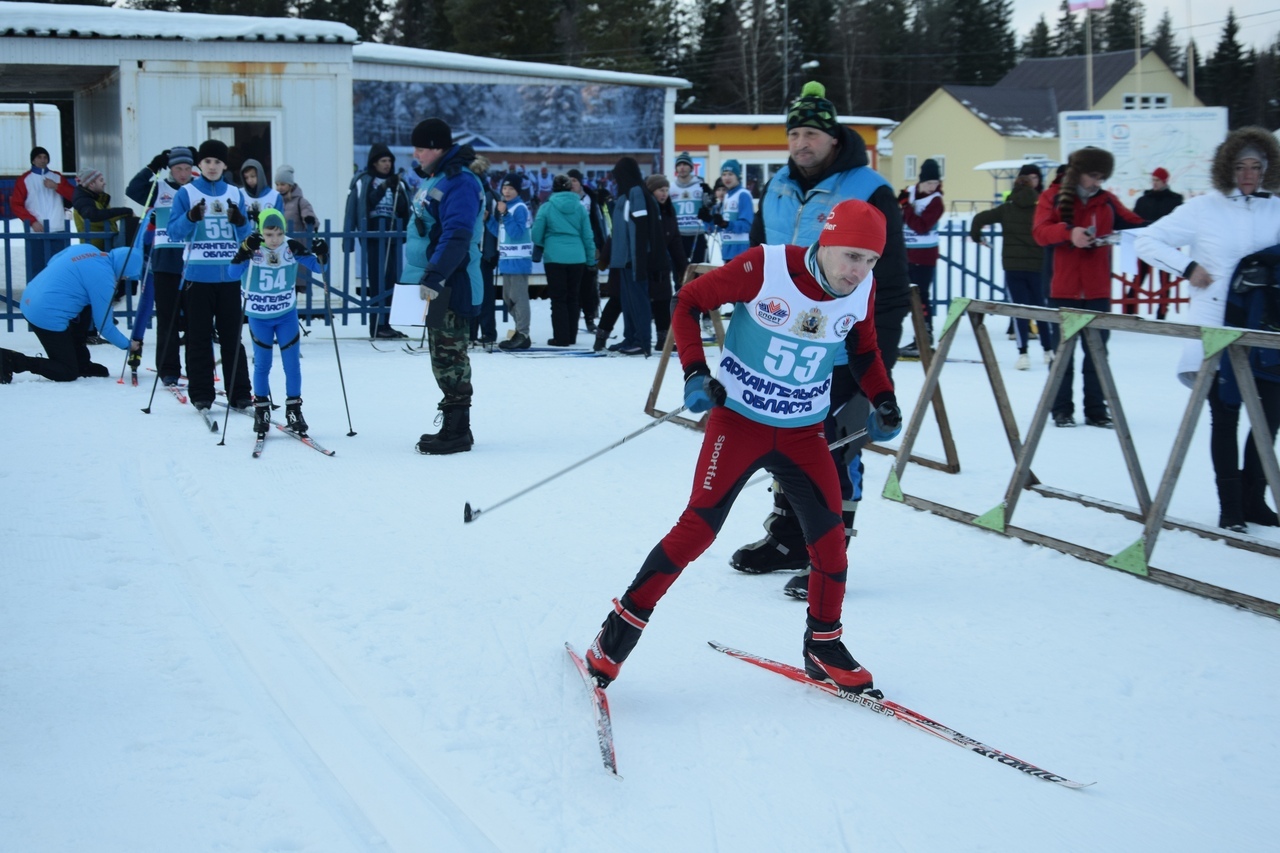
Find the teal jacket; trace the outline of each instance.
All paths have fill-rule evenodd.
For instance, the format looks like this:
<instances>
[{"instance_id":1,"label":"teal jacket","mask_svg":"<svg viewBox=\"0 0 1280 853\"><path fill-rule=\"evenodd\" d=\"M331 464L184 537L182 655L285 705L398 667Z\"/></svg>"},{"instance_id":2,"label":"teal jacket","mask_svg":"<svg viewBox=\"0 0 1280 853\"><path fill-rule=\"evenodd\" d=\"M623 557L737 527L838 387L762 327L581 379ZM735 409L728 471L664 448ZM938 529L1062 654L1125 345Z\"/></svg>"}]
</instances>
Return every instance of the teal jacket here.
<instances>
[{"instance_id":1,"label":"teal jacket","mask_svg":"<svg viewBox=\"0 0 1280 853\"><path fill-rule=\"evenodd\" d=\"M595 264L595 245L589 218L578 196L570 190L552 194L547 201L539 207L532 231L534 246L542 249L542 259L544 263L566 264Z\"/></svg>"}]
</instances>

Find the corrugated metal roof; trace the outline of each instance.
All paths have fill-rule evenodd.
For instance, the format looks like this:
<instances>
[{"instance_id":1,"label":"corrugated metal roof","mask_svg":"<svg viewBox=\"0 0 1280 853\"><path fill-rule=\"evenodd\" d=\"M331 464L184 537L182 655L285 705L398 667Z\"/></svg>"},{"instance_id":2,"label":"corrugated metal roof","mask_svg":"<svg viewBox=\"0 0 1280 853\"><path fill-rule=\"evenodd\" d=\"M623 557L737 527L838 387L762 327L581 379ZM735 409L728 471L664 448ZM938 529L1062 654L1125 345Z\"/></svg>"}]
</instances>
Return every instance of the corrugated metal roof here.
<instances>
[{"instance_id":1,"label":"corrugated metal roof","mask_svg":"<svg viewBox=\"0 0 1280 853\"><path fill-rule=\"evenodd\" d=\"M354 44L358 39L357 31L345 24L290 18L268 18L190 13L180 13L40 3L0 2L0 37L64 38L152 39L202 41L324 42Z\"/></svg>"},{"instance_id":2,"label":"corrugated metal roof","mask_svg":"<svg viewBox=\"0 0 1280 853\"><path fill-rule=\"evenodd\" d=\"M362 43L353 47L353 57L357 64L354 76L362 80L358 63L376 65L397 65L465 72L472 74L488 73L533 78L563 79L624 85L683 89L692 87L690 82L682 78L610 71L552 64L492 58L382 44Z\"/></svg>"}]
</instances>

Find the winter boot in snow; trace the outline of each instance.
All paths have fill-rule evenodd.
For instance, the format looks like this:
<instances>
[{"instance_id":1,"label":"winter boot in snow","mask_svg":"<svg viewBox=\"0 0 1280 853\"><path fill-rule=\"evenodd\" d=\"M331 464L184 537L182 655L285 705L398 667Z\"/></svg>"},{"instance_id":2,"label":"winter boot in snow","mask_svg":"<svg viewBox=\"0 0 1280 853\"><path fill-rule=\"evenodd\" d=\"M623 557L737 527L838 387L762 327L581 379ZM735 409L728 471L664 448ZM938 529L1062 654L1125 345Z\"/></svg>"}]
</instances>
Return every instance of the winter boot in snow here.
<instances>
[{"instance_id":1,"label":"winter boot in snow","mask_svg":"<svg viewBox=\"0 0 1280 853\"><path fill-rule=\"evenodd\" d=\"M10 384L12 380L14 369L10 359L18 353L5 349L0 349L0 384Z\"/></svg>"},{"instance_id":2,"label":"winter boot in snow","mask_svg":"<svg viewBox=\"0 0 1280 853\"><path fill-rule=\"evenodd\" d=\"M469 406L453 406L442 410L442 426L439 433L423 435L417 445L417 452L428 455L444 455L469 451L475 442L469 427Z\"/></svg>"},{"instance_id":3,"label":"winter boot in snow","mask_svg":"<svg viewBox=\"0 0 1280 853\"><path fill-rule=\"evenodd\" d=\"M1266 504L1265 495L1267 486L1265 477L1261 471L1253 471L1251 465L1247 464L1242 483L1243 509L1244 520L1249 523L1272 527L1280 526L1280 519L1274 511Z\"/></svg>"},{"instance_id":4,"label":"winter boot in snow","mask_svg":"<svg viewBox=\"0 0 1280 853\"><path fill-rule=\"evenodd\" d=\"M271 403L269 397L255 398L254 409L254 429L256 434L261 437L269 431L271 424Z\"/></svg>"},{"instance_id":5,"label":"winter boot in snow","mask_svg":"<svg viewBox=\"0 0 1280 853\"><path fill-rule=\"evenodd\" d=\"M863 693L873 690L873 680L871 674L852 657L841 641L842 628L840 622L825 623L817 621L809 614L804 641L805 672L812 679L831 683L852 693Z\"/></svg>"},{"instance_id":6,"label":"winter boot in snow","mask_svg":"<svg viewBox=\"0 0 1280 853\"><path fill-rule=\"evenodd\" d=\"M806 569L799 574L789 579L784 586L784 594L801 601L807 601L810 570ZM845 541L847 550L852 537L857 536L853 524L860 501L843 501L842 517L845 525Z\"/></svg>"},{"instance_id":7,"label":"winter boot in snow","mask_svg":"<svg viewBox=\"0 0 1280 853\"><path fill-rule=\"evenodd\" d=\"M288 397L286 400L286 427L299 435L306 435L308 427L301 410L302 399L298 397Z\"/></svg>"},{"instance_id":8,"label":"winter boot in snow","mask_svg":"<svg viewBox=\"0 0 1280 853\"><path fill-rule=\"evenodd\" d=\"M1238 474L1224 477L1218 477L1216 481L1220 504L1220 510L1219 527L1239 533L1248 532L1244 516L1241 479Z\"/></svg>"},{"instance_id":9,"label":"winter boot in snow","mask_svg":"<svg viewBox=\"0 0 1280 853\"><path fill-rule=\"evenodd\" d=\"M789 502L783 493L781 484L775 480L773 484L774 508L764 522L766 537L738 549L731 557L731 565L736 569L746 573L757 574L778 571L792 571L806 569L810 563L803 534Z\"/></svg>"},{"instance_id":10,"label":"winter boot in snow","mask_svg":"<svg viewBox=\"0 0 1280 853\"><path fill-rule=\"evenodd\" d=\"M653 611L638 608L632 603L628 595L624 594L621 600L614 599L614 611L608 614L598 635L588 648L584 657L589 672L601 688L607 687L618 675L621 666L634 648Z\"/></svg>"},{"instance_id":11,"label":"winter boot in snow","mask_svg":"<svg viewBox=\"0 0 1280 853\"><path fill-rule=\"evenodd\" d=\"M598 329L595 333L595 339L592 348L594 352L600 352L604 350L606 346L610 330Z\"/></svg>"}]
</instances>

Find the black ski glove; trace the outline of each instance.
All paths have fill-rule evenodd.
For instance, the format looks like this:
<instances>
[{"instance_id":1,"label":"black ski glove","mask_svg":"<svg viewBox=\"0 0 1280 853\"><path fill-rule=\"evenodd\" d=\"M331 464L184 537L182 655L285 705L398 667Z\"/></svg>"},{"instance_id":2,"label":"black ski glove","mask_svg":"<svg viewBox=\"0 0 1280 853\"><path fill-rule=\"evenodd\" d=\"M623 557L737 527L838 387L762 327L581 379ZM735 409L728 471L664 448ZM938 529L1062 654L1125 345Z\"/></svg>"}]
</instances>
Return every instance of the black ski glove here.
<instances>
[{"instance_id":1,"label":"black ski glove","mask_svg":"<svg viewBox=\"0 0 1280 853\"><path fill-rule=\"evenodd\" d=\"M712 221L718 228L726 229L730 226L728 222L722 215L715 215Z\"/></svg>"},{"instance_id":2,"label":"black ski glove","mask_svg":"<svg viewBox=\"0 0 1280 853\"><path fill-rule=\"evenodd\" d=\"M149 170L156 174L160 171L168 166L169 162L169 151L165 150L153 157L148 166Z\"/></svg>"},{"instance_id":3,"label":"black ski glove","mask_svg":"<svg viewBox=\"0 0 1280 853\"><path fill-rule=\"evenodd\" d=\"M869 415L867 425L867 434L872 441L883 442L896 437L901 430L902 420L901 412L893 395L889 395Z\"/></svg>"},{"instance_id":4,"label":"black ski glove","mask_svg":"<svg viewBox=\"0 0 1280 853\"><path fill-rule=\"evenodd\" d=\"M329 260L329 249L327 241L318 238L313 240L312 245L312 252L318 261L323 265L327 265Z\"/></svg>"},{"instance_id":5,"label":"black ski glove","mask_svg":"<svg viewBox=\"0 0 1280 853\"><path fill-rule=\"evenodd\" d=\"M229 201L227 208L227 220L234 226L243 226L247 221L244 214L234 201Z\"/></svg>"},{"instance_id":6,"label":"black ski glove","mask_svg":"<svg viewBox=\"0 0 1280 853\"><path fill-rule=\"evenodd\" d=\"M249 206L248 211L248 218L255 222L257 221L260 213L260 208L258 204L254 203ZM237 222L232 224L238 224Z\"/></svg>"},{"instance_id":7,"label":"black ski glove","mask_svg":"<svg viewBox=\"0 0 1280 853\"><path fill-rule=\"evenodd\" d=\"M127 363L131 371L137 371L141 364L143 343L140 341L135 341L138 345L136 350L131 349L127 359Z\"/></svg>"},{"instance_id":8,"label":"black ski glove","mask_svg":"<svg viewBox=\"0 0 1280 853\"><path fill-rule=\"evenodd\" d=\"M232 259L232 264L238 264L249 260L262 244L263 240L261 234L254 232L247 237L240 244L237 253Z\"/></svg>"},{"instance_id":9,"label":"black ski glove","mask_svg":"<svg viewBox=\"0 0 1280 853\"><path fill-rule=\"evenodd\" d=\"M288 247L295 257L311 255L312 251L308 249L304 243L296 239L291 238L286 241Z\"/></svg>"},{"instance_id":10,"label":"black ski glove","mask_svg":"<svg viewBox=\"0 0 1280 853\"><path fill-rule=\"evenodd\" d=\"M198 204L189 209L187 213L187 218L193 222L199 222L204 218L206 203L205 199L201 199Z\"/></svg>"},{"instance_id":11,"label":"black ski glove","mask_svg":"<svg viewBox=\"0 0 1280 853\"><path fill-rule=\"evenodd\" d=\"M317 219L313 216L304 216L303 219L304 225L309 229L314 230L318 228L318 224Z\"/></svg>"}]
</instances>

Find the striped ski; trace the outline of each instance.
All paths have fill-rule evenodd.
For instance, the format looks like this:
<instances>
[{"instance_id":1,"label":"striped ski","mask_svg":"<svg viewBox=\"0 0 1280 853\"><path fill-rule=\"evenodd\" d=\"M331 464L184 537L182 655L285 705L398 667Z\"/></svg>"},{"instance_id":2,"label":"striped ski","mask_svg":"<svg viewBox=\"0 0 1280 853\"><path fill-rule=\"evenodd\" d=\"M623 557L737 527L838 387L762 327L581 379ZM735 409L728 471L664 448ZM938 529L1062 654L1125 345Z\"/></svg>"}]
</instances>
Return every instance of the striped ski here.
<instances>
[{"instance_id":1,"label":"striped ski","mask_svg":"<svg viewBox=\"0 0 1280 853\"><path fill-rule=\"evenodd\" d=\"M610 714L607 697L604 690L599 687L589 673L584 660L575 650L570 643L566 642L565 648L583 680L589 692L595 716L600 753L606 770L615 778L622 779L618 774L616 752L614 746Z\"/></svg>"},{"instance_id":2,"label":"striped ski","mask_svg":"<svg viewBox=\"0 0 1280 853\"><path fill-rule=\"evenodd\" d=\"M717 651L796 681L871 710L881 715L899 720L913 727L1013 768L1028 775L1077 790L1093 784L1076 782L1024 761L966 736L917 712L884 698L868 694L851 693L828 682L818 681L808 677L803 669L735 649L710 641L710 646Z\"/></svg>"}]
</instances>

